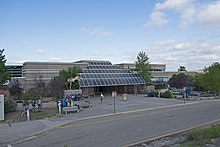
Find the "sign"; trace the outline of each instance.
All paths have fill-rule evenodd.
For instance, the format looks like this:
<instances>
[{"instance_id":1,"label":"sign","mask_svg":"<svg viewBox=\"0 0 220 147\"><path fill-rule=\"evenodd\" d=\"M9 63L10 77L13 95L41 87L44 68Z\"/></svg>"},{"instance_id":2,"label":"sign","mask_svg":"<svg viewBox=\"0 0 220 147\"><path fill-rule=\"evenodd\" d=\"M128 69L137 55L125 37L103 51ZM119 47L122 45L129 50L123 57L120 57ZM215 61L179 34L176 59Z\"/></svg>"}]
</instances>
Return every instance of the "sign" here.
<instances>
[{"instance_id":1,"label":"sign","mask_svg":"<svg viewBox=\"0 0 220 147\"><path fill-rule=\"evenodd\" d=\"M116 91L112 91L112 97L116 97L117 95Z\"/></svg>"},{"instance_id":2,"label":"sign","mask_svg":"<svg viewBox=\"0 0 220 147\"><path fill-rule=\"evenodd\" d=\"M192 94L192 90L189 88L185 90L186 94Z\"/></svg>"},{"instance_id":3,"label":"sign","mask_svg":"<svg viewBox=\"0 0 220 147\"><path fill-rule=\"evenodd\" d=\"M0 95L0 120L4 120L4 95Z\"/></svg>"}]
</instances>

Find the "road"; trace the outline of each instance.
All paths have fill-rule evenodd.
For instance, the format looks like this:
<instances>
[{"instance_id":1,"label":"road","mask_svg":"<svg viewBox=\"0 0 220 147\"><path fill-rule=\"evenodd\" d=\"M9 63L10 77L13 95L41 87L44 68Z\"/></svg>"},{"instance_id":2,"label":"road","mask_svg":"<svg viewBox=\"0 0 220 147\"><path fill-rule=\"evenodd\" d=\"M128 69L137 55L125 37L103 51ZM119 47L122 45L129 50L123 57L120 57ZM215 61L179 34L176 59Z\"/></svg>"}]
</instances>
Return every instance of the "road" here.
<instances>
[{"instance_id":1,"label":"road","mask_svg":"<svg viewBox=\"0 0 220 147\"><path fill-rule=\"evenodd\" d=\"M111 116L81 120L64 126L59 126L48 132L43 133L37 136L33 136L32 140L22 142L17 144L12 145L16 147L31 146L33 147L38 146L48 146L59 147L63 146L90 147L116 147L131 144L158 136L174 132L195 126L219 119L220 119L220 101L216 100L216 101L201 102L201 103L178 106L172 107L161 108L149 110L139 111L135 111L128 113L122 113Z\"/></svg>"}]
</instances>

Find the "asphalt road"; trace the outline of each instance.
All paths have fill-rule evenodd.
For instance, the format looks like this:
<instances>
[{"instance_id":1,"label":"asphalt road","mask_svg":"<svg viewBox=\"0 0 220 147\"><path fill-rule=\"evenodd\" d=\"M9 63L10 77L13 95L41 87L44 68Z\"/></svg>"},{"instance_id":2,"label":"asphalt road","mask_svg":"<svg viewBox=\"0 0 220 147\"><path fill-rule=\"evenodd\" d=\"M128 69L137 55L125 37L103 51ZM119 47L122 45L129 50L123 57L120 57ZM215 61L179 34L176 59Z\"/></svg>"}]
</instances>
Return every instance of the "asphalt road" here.
<instances>
[{"instance_id":1,"label":"asphalt road","mask_svg":"<svg viewBox=\"0 0 220 147\"><path fill-rule=\"evenodd\" d=\"M153 109L155 110L136 111L128 113L122 113L111 116L98 118L88 119L83 120L72 123L68 125L57 127L53 130L39 135L35 137L31 140L22 142L18 144L14 144L13 147L18 147L29 146L33 147L38 146L48 146L59 147L66 146L70 147L74 146L79 147L117 147L131 144L158 136L174 132L195 126L219 119L220 119L220 101L216 100L217 101L210 101L194 104L179 106L163 108Z\"/></svg>"}]
</instances>

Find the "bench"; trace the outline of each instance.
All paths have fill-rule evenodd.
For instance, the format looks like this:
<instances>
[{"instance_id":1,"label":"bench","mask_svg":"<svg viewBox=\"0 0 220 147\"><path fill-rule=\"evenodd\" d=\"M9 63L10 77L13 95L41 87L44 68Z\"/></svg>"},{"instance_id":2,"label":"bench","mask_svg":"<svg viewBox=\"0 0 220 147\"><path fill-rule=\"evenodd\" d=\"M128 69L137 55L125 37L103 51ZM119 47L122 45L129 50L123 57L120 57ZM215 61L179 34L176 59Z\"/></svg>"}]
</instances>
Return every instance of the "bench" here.
<instances>
[{"instance_id":1,"label":"bench","mask_svg":"<svg viewBox=\"0 0 220 147\"><path fill-rule=\"evenodd\" d=\"M67 113L68 112L72 112L70 111L75 112L79 112L78 106L73 106L75 107L63 107L63 111L64 111L66 115Z\"/></svg>"},{"instance_id":2,"label":"bench","mask_svg":"<svg viewBox=\"0 0 220 147\"><path fill-rule=\"evenodd\" d=\"M88 101L86 100L83 106L81 103L81 107L84 108L90 108L91 106L91 105L90 101Z\"/></svg>"}]
</instances>

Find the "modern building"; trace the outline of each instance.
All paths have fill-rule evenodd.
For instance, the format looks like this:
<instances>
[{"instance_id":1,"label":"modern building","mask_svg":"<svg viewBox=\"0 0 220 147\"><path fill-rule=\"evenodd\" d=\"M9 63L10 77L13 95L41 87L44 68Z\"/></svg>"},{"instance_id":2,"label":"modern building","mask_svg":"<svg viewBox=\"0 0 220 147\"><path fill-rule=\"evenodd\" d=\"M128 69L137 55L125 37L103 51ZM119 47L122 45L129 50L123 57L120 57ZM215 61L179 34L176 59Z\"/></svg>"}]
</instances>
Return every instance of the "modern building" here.
<instances>
[{"instance_id":1,"label":"modern building","mask_svg":"<svg viewBox=\"0 0 220 147\"><path fill-rule=\"evenodd\" d=\"M166 65L164 64L150 64L151 71L165 71L166 69ZM120 63L122 64L117 64L115 65L119 65L123 68L133 70L135 69L135 64L133 63Z\"/></svg>"},{"instance_id":2,"label":"modern building","mask_svg":"<svg viewBox=\"0 0 220 147\"><path fill-rule=\"evenodd\" d=\"M11 77L22 77L22 69L23 65L7 65L5 66L6 70L10 72Z\"/></svg>"},{"instance_id":3,"label":"modern building","mask_svg":"<svg viewBox=\"0 0 220 147\"><path fill-rule=\"evenodd\" d=\"M184 73L186 75L194 75L198 74L198 71L166 71L166 65L164 64L150 64L151 70L151 80L155 83L164 83L168 82L171 77L175 74ZM116 64L122 66L123 68L128 69L134 70L135 68L135 64L131 63L124 63L120 64Z\"/></svg>"},{"instance_id":4,"label":"modern building","mask_svg":"<svg viewBox=\"0 0 220 147\"><path fill-rule=\"evenodd\" d=\"M94 95L98 93L110 93L114 90L121 94L124 93L142 93L144 90L143 85L146 85L146 83L140 75L134 71L136 65L132 63L127 63L117 64L113 65L110 61L88 60L81 60L74 62L26 62L21 66L7 66L7 68L14 76L16 78L21 82L25 91L30 89L34 87L35 81L36 79L40 79L47 83L54 77L59 75L59 71L76 66L81 69L79 76L80 78L79 83L80 87L85 95ZM151 70L152 81L155 83L159 83L166 84L171 77L175 74L181 73L177 71L175 72L166 71L166 64L150 64ZM182 73L184 73L187 75L194 75L198 72L190 72L186 71Z\"/></svg>"},{"instance_id":5,"label":"modern building","mask_svg":"<svg viewBox=\"0 0 220 147\"><path fill-rule=\"evenodd\" d=\"M144 79L139 74L132 71L131 70L122 68L120 65L112 65L111 62L107 61L81 60L83 61L78 61L73 63L88 63L88 65L86 68L82 68L82 72L80 74L80 79L79 81L80 87L85 95L94 95L98 93L106 93L110 94L113 90L120 94L126 93L130 93L134 94L141 93L144 91L144 85L146 85L146 83Z\"/></svg>"},{"instance_id":6,"label":"modern building","mask_svg":"<svg viewBox=\"0 0 220 147\"><path fill-rule=\"evenodd\" d=\"M23 88L26 90L27 90L33 87L34 86L34 82L36 79L40 79L47 83L54 77L59 76L59 72L62 70L65 70L72 67L77 66L80 68L88 67L86 66L89 64L85 63L81 63L63 62L25 62L23 65L22 74L26 79L25 78L25 83Z\"/></svg>"}]
</instances>

